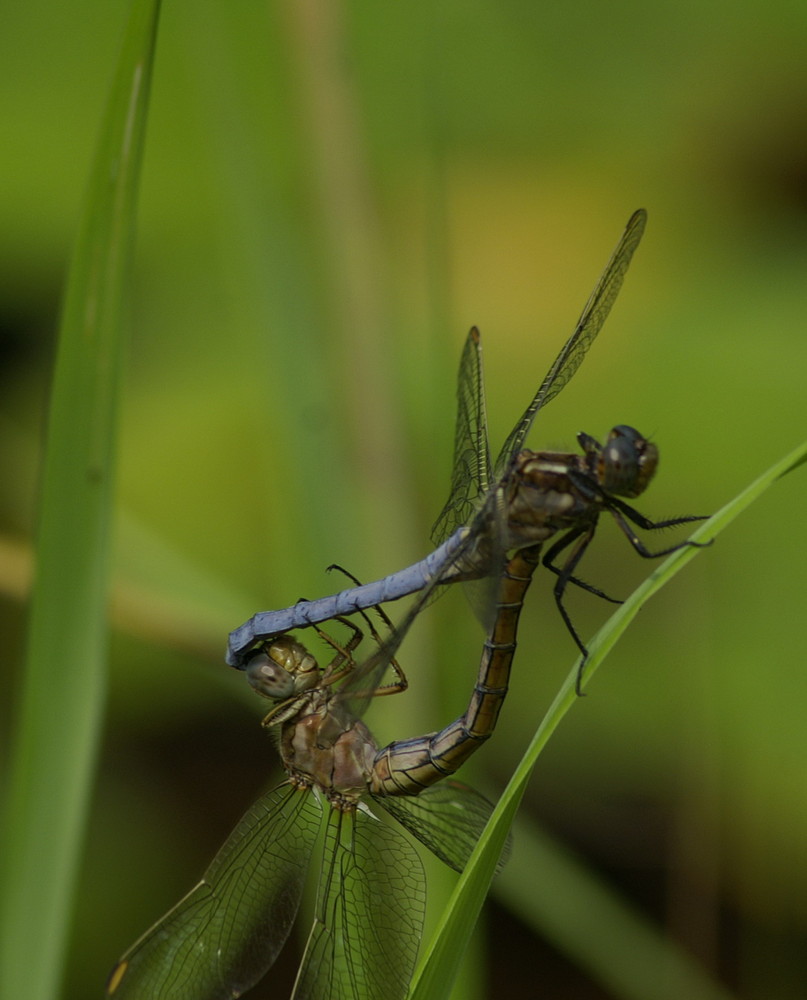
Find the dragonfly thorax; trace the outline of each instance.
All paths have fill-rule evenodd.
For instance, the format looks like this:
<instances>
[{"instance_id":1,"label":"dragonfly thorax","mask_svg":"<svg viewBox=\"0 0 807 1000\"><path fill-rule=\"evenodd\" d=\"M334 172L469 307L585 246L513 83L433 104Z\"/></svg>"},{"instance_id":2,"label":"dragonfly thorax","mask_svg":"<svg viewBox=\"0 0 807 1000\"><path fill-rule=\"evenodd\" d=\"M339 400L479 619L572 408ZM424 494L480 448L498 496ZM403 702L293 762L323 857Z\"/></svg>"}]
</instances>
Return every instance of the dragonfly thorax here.
<instances>
[{"instance_id":1,"label":"dragonfly thorax","mask_svg":"<svg viewBox=\"0 0 807 1000\"><path fill-rule=\"evenodd\" d=\"M620 425L612 429L604 446L591 436L581 432L578 436L578 441L586 455L590 470L605 491L618 496L637 497L647 488L655 473L659 461L658 449L635 429L627 425Z\"/></svg>"},{"instance_id":2,"label":"dragonfly thorax","mask_svg":"<svg viewBox=\"0 0 807 1000\"><path fill-rule=\"evenodd\" d=\"M308 696L311 700L310 711L302 710L299 715L286 721L283 727L280 743L280 753L285 768L295 780L308 782L320 789L331 803L342 808L354 803L368 791L378 748L366 725L335 702L332 693L325 691L317 691Z\"/></svg>"},{"instance_id":3,"label":"dragonfly thorax","mask_svg":"<svg viewBox=\"0 0 807 1000\"><path fill-rule=\"evenodd\" d=\"M262 646L249 660L245 669L249 683L258 694L275 701L286 699L312 688L319 682L321 673L316 660L303 645L288 635L281 635Z\"/></svg>"}]
</instances>

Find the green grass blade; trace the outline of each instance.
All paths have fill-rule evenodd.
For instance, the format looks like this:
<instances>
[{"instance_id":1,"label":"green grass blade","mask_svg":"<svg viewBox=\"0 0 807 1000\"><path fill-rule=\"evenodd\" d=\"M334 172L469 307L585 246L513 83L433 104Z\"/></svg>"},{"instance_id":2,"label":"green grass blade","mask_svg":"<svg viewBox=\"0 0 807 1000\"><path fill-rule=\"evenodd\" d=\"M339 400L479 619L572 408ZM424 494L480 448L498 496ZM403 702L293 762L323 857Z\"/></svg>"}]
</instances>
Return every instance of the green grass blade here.
<instances>
[{"instance_id":1,"label":"green grass blade","mask_svg":"<svg viewBox=\"0 0 807 1000\"><path fill-rule=\"evenodd\" d=\"M413 981L410 1000L438 1000L448 993L490 884L498 857L532 771L544 746L567 712L576 701L575 686L579 664L575 664L535 734L532 741L503 794L455 890ZM586 665L584 687L643 604L704 548L686 547L668 557L612 616L590 643L590 655ZM807 441L775 464L706 522L692 536L692 540L703 543L711 541L778 479L807 461ZM705 975L701 980L702 997L716 997L721 995ZM639 995L626 989L621 995L627 997ZM693 977L696 971L687 965L686 974ZM585 941L579 942L578 955L584 950ZM624 982L624 968L618 975ZM599 967L593 959L590 967Z\"/></svg>"},{"instance_id":2,"label":"green grass blade","mask_svg":"<svg viewBox=\"0 0 807 1000\"><path fill-rule=\"evenodd\" d=\"M0 996L50 1000L57 995L98 740L105 685L107 579L123 303L128 278L159 0L134 0L108 102L71 260L62 314L48 420L37 539L37 569L30 614L28 641L12 746L3 835L0 918Z\"/></svg>"}]
</instances>

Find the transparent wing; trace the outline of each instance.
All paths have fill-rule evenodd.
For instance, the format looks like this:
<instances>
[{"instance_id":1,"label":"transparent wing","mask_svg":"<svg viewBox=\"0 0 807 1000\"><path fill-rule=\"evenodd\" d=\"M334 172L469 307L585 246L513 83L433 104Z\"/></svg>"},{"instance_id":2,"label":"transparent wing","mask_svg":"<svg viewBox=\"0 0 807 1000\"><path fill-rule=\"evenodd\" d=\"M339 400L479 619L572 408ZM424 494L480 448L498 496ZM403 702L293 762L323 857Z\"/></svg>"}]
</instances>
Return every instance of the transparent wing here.
<instances>
[{"instance_id":1,"label":"transparent wing","mask_svg":"<svg viewBox=\"0 0 807 1000\"><path fill-rule=\"evenodd\" d=\"M325 857L318 893L316 917L306 948L292 1000L404 1000L414 968L425 912L425 880L422 865L415 849L399 831L362 812L354 814L333 810L327 827Z\"/></svg>"},{"instance_id":2,"label":"transparent wing","mask_svg":"<svg viewBox=\"0 0 807 1000\"><path fill-rule=\"evenodd\" d=\"M451 484L448 500L432 528L431 537L436 546L441 544L459 527L467 523L489 490L490 480L490 456L488 440L480 332L473 326L466 341L459 368L457 390L457 412Z\"/></svg>"},{"instance_id":3,"label":"transparent wing","mask_svg":"<svg viewBox=\"0 0 807 1000\"><path fill-rule=\"evenodd\" d=\"M382 683L391 662L416 618L432 599L436 591L441 590L444 585L439 583L444 570L454 561L460 560L481 534L492 540L490 578L479 582L491 593L495 593L498 576L504 561L503 553L496 542L499 532L490 530L491 519L486 505L474 518L462 543L455 551L453 556L436 569L430 581L420 590L403 618L378 646L352 673L348 681L340 687L339 698L345 702L351 715L359 717L363 715L373 694ZM483 626L488 627L491 615L495 613L494 600L485 600ZM483 605L472 598L475 609L480 612ZM496 562L493 567L494 549Z\"/></svg>"},{"instance_id":4,"label":"transparent wing","mask_svg":"<svg viewBox=\"0 0 807 1000\"><path fill-rule=\"evenodd\" d=\"M559 353L533 399L505 442L496 461L494 474L497 478L505 472L512 458L521 448L538 411L561 392L580 366L586 353L601 329L617 297L633 255L642 237L646 223L646 212L640 209L633 214L604 271L584 308L573 333Z\"/></svg>"},{"instance_id":5,"label":"transparent wing","mask_svg":"<svg viewBox=\"0 0 807 1000\"><path fill-rule=\"evenodd\" d=\"M620 240L584 309L572 335L562 348L533 399L507 439L496 461L493 486L489 479L480 338L477 331L472 330L467 340L461 362L458 384L458 419L455 444L455 464L450 498L433 528L433 537L440 538L451 533L451 526L464 523L462 517L471 518L463 542L420 592L398 627L356 671L343 690L364 693L350 701L351 711L359 715L365 710L370 691L379 685L386 669L415 619L434 596L444 571L452 562L457 563L473 547L479 551L481 541L488 568L482 579L471 582L471 603L484 628L490 627L493 613L497 579L504 564L507 512L501 481L514 454L520 450L538 411L559 393L574 375L612 308L633 255L642 237L646 222L646 211L639 210L632 215ZM474 481L473 471L480 473Z\"/></svg>"},{"instance_id":6,"label":"transparent wing","mask_svg":"<svg viewBox=\"0 0 807 1000\"><path fill-rule=\"evenodd\" d=\"M453 779L447 779L439 783L428 787L415 796L396 796L380 797L375 800L442 861L459 873L463 870L494 808L487 799L473 789ZM510 852L511 840L509 837L497 867L497 873L505 865Z\"/></svg>"},{"instance_id":7,"label":"transparent wing","mask_svg":"<svg viewBox=\"0 0 807 1000\"><path fill-rule=\"evenodd\" d=\"M107 995L120 1000L231 1000L255 984L270 968L286 940L296 914L314 842L321 824L321 804L310 791L298 791L285 783L260 798L242 818L196 887L157 923L123 957L108 980Z\"/></svg>"}]
</instances>

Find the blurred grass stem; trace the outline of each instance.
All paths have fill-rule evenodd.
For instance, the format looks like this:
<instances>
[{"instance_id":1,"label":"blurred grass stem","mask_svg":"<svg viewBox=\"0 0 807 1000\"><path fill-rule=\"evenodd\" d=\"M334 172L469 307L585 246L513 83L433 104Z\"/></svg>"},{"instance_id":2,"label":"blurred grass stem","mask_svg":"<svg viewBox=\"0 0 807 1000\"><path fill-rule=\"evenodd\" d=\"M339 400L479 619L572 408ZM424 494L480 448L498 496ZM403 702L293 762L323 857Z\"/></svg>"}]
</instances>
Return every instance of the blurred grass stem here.
<instances>
[{"instance_id":1,"label":"blurred grass stem","mask_svg":"<svg viewBox=\"0 0 807 1000\"><path fill-rule=\"evenodd\" d=\"M69 267L50 402L38 525L37 561L4 821L0 910L0 996L51 1000L58 992L97 751L104 698L107 639L107 593L123 317L133 239L136 203L160 0L135 0L131 9L99 139Z\"/></svg>"}]
</instances>

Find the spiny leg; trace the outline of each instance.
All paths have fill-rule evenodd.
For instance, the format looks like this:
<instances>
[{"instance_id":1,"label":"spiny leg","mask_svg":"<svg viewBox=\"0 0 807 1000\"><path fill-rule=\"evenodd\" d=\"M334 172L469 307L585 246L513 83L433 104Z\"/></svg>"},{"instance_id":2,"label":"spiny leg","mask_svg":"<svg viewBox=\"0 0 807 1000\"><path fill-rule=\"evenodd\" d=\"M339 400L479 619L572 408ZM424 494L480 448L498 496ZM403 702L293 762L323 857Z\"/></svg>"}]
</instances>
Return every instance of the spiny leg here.
<instances>
[{"instance_id":1,"label":"spiny leg","mask_svg":"<svg viewBox=\"0 0 807 1000\"><path fill-rule=\"evenodd\" d=\"M623 501L615 497L602 494L606 502L605 506L613 513L616 508L632 522L644 530L659 530L708 519L709 515L690 515L656 521L650 519ZM680 544L698 545L699 543L684 542ZM712 543L700 543L701 546Z\"/></svg>"},{"instance_id":2,"label":"spiny leg","mask_svg":"<svg viewBox=\"0 0 807 1000\"><path fill-rule=\"evenodd\" d=\"M575 533L573 539L574 545L566 561L557 573L558 577L553 592L559 612L570 634L581 653L582 657L575 684L575 689L578 696L584 695L581 688L584 667L588 656L588 651L573 624L563 602L563 598L567 584L572 578L573 572L594 536L596 525L596 521L583 531Z\"/></svg>"},{"instance_id":3,"label":"spiny leg","mask_svg":"<svg viewBox=\"0 0 807 1000\"><path fill-rule=\"evenodd\" d=\"M582 534L587 528L582 527L572 530L563 535L545 554L542 560L542 564L557 576L561 576L565 570L566 566L556 566L555 561L556 557ZM573 575L569 575L566 582L577 586L586 591L611 603L618 604L624 603L621 599L614 598L592 585Z\"/></svg>"},{"instance_id":4,"label":"spiny leg","mask_svg":"<svg viewBox=\"0 0 807 1000\"><path fill-rule=\"evenodd\" d=\"M397 680L380 686L373 692L373 697L385 696L405 691L408 687L408 680L401 666L395 658L391 656L389 664ZM358 610L367 625L371 636L379 648L383 647L384 642L368 612L362 608ZM392 634L394 629L393 623L381 605L374 605L370 610L374 611ZM357 586L362 586L357 577L339 564L332 564L327 567L327 571L338 570Z\"/></svg>"},{"instance_id":5,"label":"spiny leg","mask_svg":"<svg viewBox=\"0 0 807 1000\"><path fill-rule=\"evenodd\" d=\"M544 564L559 576L554 591L557 605L563 619L583 656L578 671L576 683L576 693L582 696L581 684L588 651L578 635L562 602L563 593L568 582L576 583L585 589L614 603L622 603L577 579L571 574L592 539L596 522L581 537L564 565L560 569L552 564L552 559L571 542L581 535L581 531L574 531L556 543L544 557ZM604 495L606 509L610 512L636 552L644 558L657 558L668 555L685 547L707 547L711 542L702 543L686 540L659 551L649 551L630 525L631 521L646 530L655 530L706 519L701 516L687 516L654 522L616 498Z\"/></svg>"},{"instance_id":6,"label":"spiny leg","mask_svg":"<svg viewBox=\"0 0 807 1000\"><path fill-rule=\"evenodd\" d=\"M659 529L696 520L702 520L702 517L688 517L659 522L650 521L628 506L611 498L607 508L615 520L620 529L625 535L636 552L644 558L659 558L672 553L686 547L692 547L701 548L710 546L713 540L703 543L698 542L688 539L658 551L650 551L644 544L630 525L630 521L647 530Z\"/></svg>"},{"instance_id":7,"label":"spiny leg","mask_svg":"<svg viewBox=\"0 0 807 1000\"><path fill-rule=\"evenodd\" d=\"M364 634L360 628L349 619L342 616L337 616L333 620L339 622L349 629L352 633L347 643L343 646L331 635L316 625L314 627L316 634L338 654L325 669L323 675L322 685L330 685L348 675L355 669L356 663L353 653L364 638Z\"/></svg>"}]
</instances>

